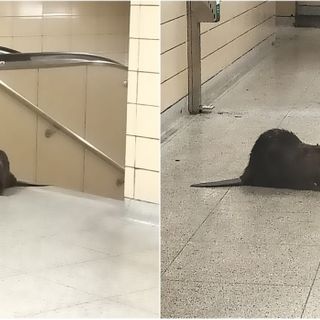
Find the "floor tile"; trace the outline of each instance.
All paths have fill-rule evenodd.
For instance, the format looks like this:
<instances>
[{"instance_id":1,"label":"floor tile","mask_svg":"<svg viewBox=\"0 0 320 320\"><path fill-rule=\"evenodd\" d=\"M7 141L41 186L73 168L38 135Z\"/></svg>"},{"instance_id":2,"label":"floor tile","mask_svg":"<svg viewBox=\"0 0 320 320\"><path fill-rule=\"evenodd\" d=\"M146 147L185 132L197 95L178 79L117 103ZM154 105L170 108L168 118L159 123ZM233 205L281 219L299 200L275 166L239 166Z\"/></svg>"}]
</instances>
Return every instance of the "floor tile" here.
<instances>
[{"instance_id":1,"label":"floor tile","mask_svg":"<svg viewBox=\"0 0 320 320\"><path fill-rule=\"evenodd\" d=\"M98 297L107 297L134 292L140 290L144 290L154 288L159 282L159 272L156 270L151 270L148 267L142 268L141 264L133 262L129 263L127 259L122 257L109 257L109 258L102 260L91 261L44 271L38 274L43 277L64 285L66 285L97 296Z\"/></svg>"},{"instance_id":2,"label":"floor tile","mask_svg":"<svg viewBox=\"0 0 320 320\"><path fill-rule=\"evenodd\" d=\"M235 285L221 285L213 283L205 282L164 281L162 285L162 317L170 318L172 317L177 318L181 317L186 318L225 318L283 318L300 317L308 292L308 287L282 286L265 286L234 284Z\"/></svg>"},{"instance_id":3,"label":"floor tile","mask_svg":"<svg viewBox=\"0 0 320 320\"><path fill-rule=\"evenodd\" d=\"M39 277L22 275L0 280L0 298L1 304L0 313L0 317L7 317L26 316L52 309L59 308L73 304L87 302L96 299L96 297L79 291L72 288L57 284Z\"/></svg>"},{"instance_id":4,"label":"floor tile","mask_svg":"<svg viewBox=\"0 0 320 320\"><path fill-rule=\"evenodd\" d=\"M320 247L316 246L262 245L264 244L228 243L215 243L205 242L195 243L189 242L188 244L164 275L165 279L180 280L209 281L221 283L247 283L281 285L291 285L310 286L315 276L320 258Z\"/></svg>"},{"instance_id":5,"label":"floor tile","mask_svg":"<svg viewBox=\"0 0 320 320\"><path fill-rule=\"evenodd\" d=\"M98 301L78 304L76 305L49 311L32 316L38 318L103 318L150 318L150 313L139 310L126 305L106 300L100 300Z\"/></svg>"},{"instance_id":6,"label":"floor tile","mask_svg":"<svg viewBox=\"0 0 320 320\"><path fill-rule=\"evenodd\" d=\"M109 298L109 300L114 301L128 305L132 307L139 306L139 308L152 315L154 316L159 312L155 313L155 310L159 310L160 304L160 299L159 295L160 289L159 287L153 289L141 291L136 292L124 295Z\"/></svg>"}]
</instances>

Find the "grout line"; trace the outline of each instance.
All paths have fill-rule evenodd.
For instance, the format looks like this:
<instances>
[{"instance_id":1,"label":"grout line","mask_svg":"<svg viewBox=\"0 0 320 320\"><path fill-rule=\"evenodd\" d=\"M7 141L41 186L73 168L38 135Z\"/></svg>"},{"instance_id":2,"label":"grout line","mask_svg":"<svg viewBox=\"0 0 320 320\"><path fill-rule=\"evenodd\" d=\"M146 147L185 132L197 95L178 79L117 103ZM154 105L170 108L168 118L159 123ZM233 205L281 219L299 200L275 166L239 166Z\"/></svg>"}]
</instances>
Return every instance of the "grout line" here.
<instances>
[{"instance_id":1,"label":"grout line","mask_svg":"<svg viewBox=\"0 0 320 320\"><path fill-rule=\"evenodd\" d=\"M186 71L188 71L188 66L186 67L174 74L165 79L161 82L161 85L174 78L177 76L178 76Z\"/></svg>"},{"instance_id":2,"label":"grout line","mask_svg":"<svg viewBox=\"0 0 320 320\"><path fill-rule=\"evenodd\" d=\"M249 12L256 9L258 7L265 4L268 1L263 1L257 5L250 8L244 11L239 14L236 15L225 21L220 23L209 29L201 33L201 35L209 32L231 21L243 15L244 15Z\"/></svg>"},{"instance_id":3,"label":"grout line","mask_svg":"<svg viewBox=\"0 0 320 320\"><path fill-rule=\"evenodd\" d=\"M158 41L162 39L159 38L151 38L139 37L141 38L137 37L131 37L133 36L129 37L129 39L142 40L158 40Z\"/></svg>"},{"instance_id":4,"label":"grout line","mask_svg":"<svg viewBox=\"0 0 320 320\"><path fill-rule=\"evenodd\" d=\"M229 187L227 191L225 191L221 198L217 201L216 205L213 207L212 211L209 211L209 213L195 230L191 235L189 238L176 255L165 269L165 270L162 271L162 274L165 274L168 269L174 262L187 245L193 237L201 227L207 220L213 213L214 215L215 210L227 194L230 190L231 188ZM211 195L211 194L207 196L210 197Z\"/></svg>"},{"instance_id":5,"label":"grout line","mask_svg":"<svg viewBox=\"0 0 320 320\"><path fill-rule=\"evenodd\" d=\"M244 15L249 12L254 10L262 5L263 5L268 1L263 1L257 5L250 8L234 16L227 20L220 23L219 23L213 27L207 30L202 32L201 35L202 35L211 31L227 23Z\"/></svg>"},{"instance_id":6,"label":"grout line","mask_svg":"<svg viewBox=\"0 0 320 320\"><path fill-rule=\"evenodd\" d=\"M161 138L156 138L152 137L144 136L133 134L127 134L127 136L130 136L140 138L151 140L154 140L159 141L160 139Z\"/></svg>"},{"instance_id":7,"label":"grout line","mask_svg":"<svg viewBox=\"0 0 320 320\"><path fill-rule=\"evenodd\" d=\"M168 49L165 49L167 50L161 52L160 55L162 56L167 53L187 43L185 42L187 41L184 41Z\"/></svg>"},{"instance_id":8,"label":"grout line","mask_svg":"<svg viewBox=\"0 0 320 320\"><path fill-rule=\"evenodd\" d=\"M138 170L142 170L150 172L159 173L159 170L144 168L136 166L132 167L134 166L127 165L124 167L133 169Z\"/></svg>"},{"instance_id":9,"label":"grout line","mask_svg":"<svg viewBox=\"0 0 320 320\"><path fill-rule=\"evenodd\" d=\"M265 23L269 20L273 18L273 16L271 16L267 18L253 27L247 30L236 37L223 45L219 47L213 51L202 57L201 56L201 61L204 60L211 55L218 51L227 46L233 42L239 39L243 36L257 28Z\"/></svg>"},{"instance_id":10,"label":"grout line","mask_svg":"<svg viewBox=\"0 0 320 320\"><path fill-rule=\"evenodd\" d=\"M185 12L184 14L182 14L173 18L172 18L168 20L163 21L159 24L162 26L168 23L172 22L181 18L187 15Z\"/></svg>"},{"instance_id":11,"label":"grout line","mask_svg":"<svg viewBox=\"0 0 320 320\"><path fill-rule=\"evenodd\" d=\"M251 51L253 50L265 41L271 37L276 33L272 33L265 38L259 42L255 44L255 46L250 49L234 60L220 70L208 79L204 81L201 85L202 86L217 76L229 67L230 67L235 63L242 58ZM213 101L215 101L220 98L244 77L254 69L255 68L251 68L251 69L239 78L231 87L226 90L219 96ZM174 106L179 102L188 96L188 93L167 107L167 108L160 113L164 113ZM263 59L259 59L261 60L257 63L259 64Z\"/></svg>"},{"instance_id":12,"label":"grout line","mask_svg":"<svg viewBox=\"0 0 320 320\"><path fill-rule=\"evenodd\" d=\"M301 288L301 287L305 288L309 288L309 286L307 285L303 285L283 284L269 283L249 282L227 282L208 280L202 280L176 279L166 278L162 280L164 280L170 282L176 282L195 283L206 283L222 285L243 285L262 286L282 287L292 287Z\"/></svg>"},{"instance_id":13,"label":"grout line","mask_svg":"<svg viewBox=\"0 0 320 320\"><path fill-rule=\"evenodd\" d=\"M137 72L149 74L156 74L156 75L160 74L160 72L150 71L143 70L139 69L141 70L128 69L128 71L135 72Z\"/></svg>"},{"instance_id":14,"label":"grout line","mask_svg":"<svg viewBox=\"0 0 320 320\"><path fill-rule=\"evenodd\" d=\"M310 289L308 293L307 298L304 305L300 318L302 318L304 314L306 307L310 297L312 289L314 285L317 275L319 271L320 265L320 261L319 261L315 275L312 283L310 287Z\"/></svg>"}]
</instances>

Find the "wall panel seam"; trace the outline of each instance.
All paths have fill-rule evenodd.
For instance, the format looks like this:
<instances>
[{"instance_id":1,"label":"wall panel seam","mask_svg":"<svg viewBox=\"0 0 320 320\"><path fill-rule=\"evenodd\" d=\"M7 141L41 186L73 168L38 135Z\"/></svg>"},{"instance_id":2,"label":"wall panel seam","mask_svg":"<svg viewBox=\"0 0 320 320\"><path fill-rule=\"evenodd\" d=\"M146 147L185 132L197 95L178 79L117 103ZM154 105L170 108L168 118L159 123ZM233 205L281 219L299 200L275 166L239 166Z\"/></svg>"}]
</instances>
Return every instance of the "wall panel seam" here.
<instances>
[{"instance_id":1,"label":"wall panel seam","mask_svg":"<svg viewBox=\"0 0 320 320\"><path fill-rule=\"evenodd\" d=\"M219 24L214 26L208 30L202 32L201 35L211 31L212 30L221 26L233 20L250 11L253 10L258 7L269 2L270 1L264 1L255 6L246 10L239 14Z\"/></svg>"},{"instance_id":2,"label":"wall panel seam","mask_svg":"<svg viewBox=\"0 0 320 320\"><path fill-rule=\"evenodd\" d=\"M207 83L207 82L211 80L215 77L225 69L234 63L245 55L249 52L255 48L263 42L272 36L276 34L274 32L262 40L257 43L256 45L245 52L240 56L229 64L225 66L219 71L213 75L208 79L201 83L201 85L203 85ZM165 113L167 111L175 105L184 99L189 95L187 94L186 94L170 105L165 109L166 110L161 111L161 114Z\"/></svg>"},{"instance_id":3,"label":"wall panel seam","mask_svg":"<svg viewBox=\"0 0 320 320\"><path fill-rule=\"evenodd\" d=\"M161 55L162 55L175 49L178 48L178 47L183 45L186 44L186 41L183 42L178 44L173 47L162 52L161 51Z\"/></svg>"},{"instance_id":4,"label":"wall panel seam","mask_svg":"<svg viewBox=\"0 0 320 320\"><path fill-rule=\"evenodd\" d=\"M160 83L163 84L168 81L174 78L182 73L187 70L188 70L188 67L187 67L182 70L178 72L166 79L162 82Z\"/></svg>"},{"instance_id":5,"label":"wall panel seam","mask_svg":"<svg viewBox=\"0 0 320 320\"><path fill-rule=\"evenodd\" d=\"M260 23L249 29L235 38L218 48L205 56L201 58L201 61L205 60L206 58L220 50L228 45L233 42L237 40L242 37L242 36L246 34L263 24L274 17L273 15L264 20Z\"/></svg>"},{"instance_id":6,"label":"wall panel seam","mask_svg":"<svg viewBox=\"0 0 320 320\"><path fill-rule=\"evenodd\" d=\"M240 59L249 52L255 48L263 42L274 35L275 35L275 32L273 32L273 33L267 36L267 37L260 41L254 46L248 50L246 51L240 56L234 60L229 64L225 66L211 77L200 84L203 85L212 79L220 73L226 68L233 64L234 63L238 60Z\"/></svg>"},{"instance_id":7,"label":"wall panel seam","mask_svg":"<svg viewBox=\"0 0 320 320\"><path fill-rule=\"evenodd\" d=\"M160 23L161 26L176 20L185 16L187 15L185 14L178 16L174 18L170 19Z\"/></svg>"}]
</instances>

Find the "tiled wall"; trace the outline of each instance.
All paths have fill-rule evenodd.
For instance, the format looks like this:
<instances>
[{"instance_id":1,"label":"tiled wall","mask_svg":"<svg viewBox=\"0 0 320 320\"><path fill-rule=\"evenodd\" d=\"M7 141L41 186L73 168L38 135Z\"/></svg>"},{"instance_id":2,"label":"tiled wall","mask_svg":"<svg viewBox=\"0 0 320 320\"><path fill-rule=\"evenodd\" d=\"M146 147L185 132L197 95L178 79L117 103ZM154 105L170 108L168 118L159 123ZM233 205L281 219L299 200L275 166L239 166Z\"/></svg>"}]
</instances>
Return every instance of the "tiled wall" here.
<instances>
[{"instance_id":1,"label":"tiled wall","mask_svg":"<svg viewBox=\"0 0 320 320\"><path fill-rule=\"evenodd\" d=\"M222 70L258 44L269 37L274 33L274 25L275 3L267 1L254 2L252 1L221 1L221 21L218 23L201 23L201 56L202 74L201 79L203 83L209 80ZM161 3L162 8L161 13L161 30L162 34L161 41L161 109L164 111L188 94L187 89L187 76L188 69L187 64L186 37L186 9L185 2L175 2L171 1Z\"/></svg>"},{"instance_id":2,"label":"tiled wall","mask_svg":"<svg viewBox=\"0 0 320 320\"><path fill-rule=\"evenodd\" d=\"M160 203L160 58L159 54L160 50L160 6L158 1L132 1L130 17L129 64L128 89L127 122L125 173L125 197L140 200L156 203Z\"/></svg>"},{"instance_id":3,"label":"tiled wall","mask_svg":"<svg viewBox=\"0 0 320 320\"><path fill-rule=\"evenodd\" d=\"M296 2L294 1L277 1L276 4L276 14L277 16L286 17L295 16L296 10Z\"/></svg>"},{"instance_id":4,"label":"tiled wall","mask_svg":"<svg viewBox=\"0 0 320 320\"><path fill-rule=\"evenodd\" d=\"M188 89L187 53L186 41L187 39L187 28L186 5L185 1L169 1L161 3L161 110L163 111L187 95Z\"/></svg>"},{"instance_id":5,"label":"tiled wall","mask_svg":"<svg viewBox=\"0 0 320 320\"><path fill-rule=\"evenodd\" d=\"M76 67L5 71L0 71L0 79L7 83L54 118L86 139L124 167L125 161L125 143L127 96L124 82L127 78L126 70L95 66L80 66ZM127 64L129 35L129 18L130 6L129 2L93 2L63 2L59 1L41 2L0 2L0 45L23 51L82 51L104 55ZM60 132L56 132L48 139L45 135L45 130L52 127L48 123L1 91L0 96L0 149L4 149L9 154L13 171L19 179L41 182L115 198L123 198L124 186L118 179L123 180L123 173L106 163Z\"/></svg>"},{"instance_id":6,"label":"tiled wall","mask_svg":"<svg viewBox=\"0 0 320 320\"><path fill-rule=\"evenodd\" d=\"M66 2L62 1L46 1L42 2L32 1L0 1L0 46L7 46L23 52L42 51L84 51L109 57L127 65L128 47L129 3L125 1L110 2L108 1L87 1L85 2L73 1Z\"/></svg>"},{"instance_id":7,"label":"tiled wall","mask_svg":"<svg viewBox=\"0 0 320 320\"><path fill-rule=\"evenodd\" d=\"M125 159L125 143L127 95L127 90L123 84L127 77L127 70L99 66L98 65L56 68L24 70L0 71L0 79L16 90L56 120L87 140L117 162L124 167ZM83 146L55 128L26 107L0 89L0 148L6 151L9 157L12 170L19 179L58 186L114 198L123 199L124 186L118 181L124 179L123 173L87 150L85 151ZM54 130L51 137L46 136L46 129Z\"/></svg>"}]
</instances>

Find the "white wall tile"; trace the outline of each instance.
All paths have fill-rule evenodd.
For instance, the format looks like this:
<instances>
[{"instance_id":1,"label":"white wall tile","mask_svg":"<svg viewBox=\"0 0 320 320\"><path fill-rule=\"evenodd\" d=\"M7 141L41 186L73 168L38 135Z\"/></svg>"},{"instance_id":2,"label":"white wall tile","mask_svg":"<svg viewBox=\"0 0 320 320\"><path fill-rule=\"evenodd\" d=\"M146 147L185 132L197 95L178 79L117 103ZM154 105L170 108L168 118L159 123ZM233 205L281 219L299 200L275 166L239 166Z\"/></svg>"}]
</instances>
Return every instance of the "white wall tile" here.
<instances>
[{"instance_id":1,"label":"white wall tile","mask_svg":"<svg viewBox=\"0 0 320 320\"><path fill-rule=\"evenodd\" d=\"M135 143L136 138L133 136L128 136L126 140L126 146L125 165L127 166L134 167L135 163L135 157L136 141Z\"/></svg>"},{"instance_id":2,"label":"white wall tile","mask_svg":"<svg viewBox=\"0 0 320 320\"><path fill-rule=\"evenodd\" d=\"M136 120L136 127L135 131L138 136L142 136L147 137L159 139L160 137L160 108L151 106L137 105Z\"/></svg>"},{"instance_id":3,"label":"white wall tile","mask_svg":"<svg viewBox=\"0 0 320 320\"><path fill-rule=\"evenodd\" d=\"M160 106L160 74L148 73L144 73L140 72L138 78L138 90L137 103L140 104L152 105L156 106Z\"/></svg>"},{"instance_id":4,"label":"white wall tile","mask_svg":"<svg viewBox=\"0 0 320 320\"><path fill-rule=\"evenodd\" d=\"M139 42L139 71L156 72L160 73L160 41L158 40L148 40L140 39Z\"/></svg>"},{"instance_id":5,"label":"white wall tile","mask_svg":"<svg viewBox=\"0 0 320 320\"><path fill-rule=\"evenodd\" d=\"M135 169L135 184L134 195L135 199L151 202L155 203L159 203L160 201L160 176L159 172L148 171L144 170Z\"/></svg>"},{"instance_id":6,"label":"white wall tile","mask_svg":"<svg viewBox=\"0 0 320 320\"><path fill-rule=\"evenodd\" d=\"M124 193L126 197L130 198L134 198L134 168L126 167L125 170L125 186Z\"/></svg>"},{"instance_id":7,"label":"white wall tile","mask_svg":"<svg viewBox=\"0 0 320 320\"><path fill-rule=\"evenodd\" d=\"M151 170L160 171L160 145L159 140L145 138L137 137L136 140L135 165L137 168L141 168Z\"/></svg>"}]
</instances>

